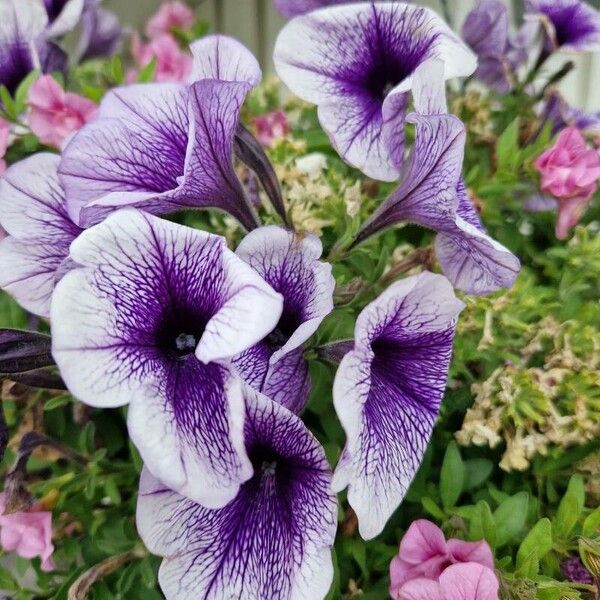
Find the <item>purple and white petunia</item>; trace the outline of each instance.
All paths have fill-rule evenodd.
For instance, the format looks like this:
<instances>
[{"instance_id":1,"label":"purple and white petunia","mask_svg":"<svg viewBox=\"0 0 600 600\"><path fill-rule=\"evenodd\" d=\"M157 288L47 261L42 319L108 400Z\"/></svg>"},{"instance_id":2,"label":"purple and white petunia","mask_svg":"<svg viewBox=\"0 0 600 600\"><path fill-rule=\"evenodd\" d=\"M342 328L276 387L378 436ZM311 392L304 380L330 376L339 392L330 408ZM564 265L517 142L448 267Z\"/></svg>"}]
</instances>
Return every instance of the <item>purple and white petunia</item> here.
<instances>
[{"instance_id":1,"label":"purple and white petunia","mask_svg":"<svg viewBox=\"0 0 600 600\"><path fill-rule=\"evenodd\" d=\"M391 181L398 179L402 163L405 117L415 69L433 59L441 61L443 68L441 74L442 80L471 74L476 69L476 57L471 51L431 9L396 2L363 2L325 8L292 19L279 34L274 53L276 70L283 81L293 92L305 100L317 104L319 119L334 146L345 161L376 179Z\"/></svg>"},{"instance_id":2,"label":"purple and white petunia","mask_svg":"<svg viewBox=\"0 0 600 600\"><path fill-rule=\"evenodd\" d=\"M49 317L51 295L58 280L69 268L69 246L82 230L68 218L63 190L59 182L57 171L60 158L56 154L38 153L15 164L8 169L0 180L0 226L10 235L0 242L0 287L12 295L26 310L43 317Z\"/></svg>"},{"instance_id":3,"label":"purple and white petunia","mask_svg":"<svg viewBox=\"0 0 600 600\"><path fill-rule=\"evenodd\" d=\"M46 36L60 36L75 28L82 15L85 0L42 0L46 9L48 20L48 27L46 31Z\"/></svg>"},{"instance_id":4,"label":"purple and white petunia","mask_svg":"<svg viewBox=\"0 0 600 600\"><path fill-rule=\"evenodd\" d=\"M348 500L358 517L360 534L368 540L381 532L390 516L401 502L422 460L435 422L446 385L457 316L465 305L456 298L448 280L442 276L425 272L396 282L361 312L356 322L354 348L341 361L335 379L333 393L335 409L347 435L346 446L334 474L333 489L339 492L348 485Z\"/></svg>"},{"instance_id":5,"label":"purple and white petunia","mask_svg":"<svg viewBox=\"0 0 600 600\"><path fill-rule=\"evenodd\" d=\"M59 171L66 193L69 213L74 220L85 227L98 222L108 214L121 207L132 206L154 214L171 213L184 208L219 208L233 215L248 229L257 227L257 217L236 175L233 163L234 137L238 128L240 108L248 92L260 78L260 70L253 56L239 44L219 36L212 36L191 47L195 54L194 74L203 78L188 86L164 83L128 86L111 91L103 100L96 121L81 129L65 149Z\"/></svg>"},{"instance_id":6,"label":"purple and white petunia","mask_svg":"<svg viewBox=\"0 0 600 600\"><path fill-rule=\"evenodd\" d=\"M588 133L600 135L600 112L590 113L570 105L566 101L557 90L551 90L546 96L545 102L541 116L542 128L547 122L552 125L551 131L554 136L556 134L566 127L575 127Z\"/></svg>"},{"instance_id":7,"label":"purple and white petunia","mask_svg":"<svg viewBox=\"0 0 600 600\"><path fill-rule=\"evenodd\" d=\"M277 325L282 309L282 299L259 275L227 248L222 237L172 223L133 209L122 209L80 235L71 246L70 257L78 266L65 275L54 291L51 310L53 356L71 393L84 403L101 408L128 405L128 430L150 470L170 487L209 507L220 507L229 502L252 472L242 440L243 400L240 381L228 365L230 359L265 337Z\"/></svg>"},{"instance_id":8,"label":"purple and white petunia","mask_svg":"<svg viewBox=\"0 0 600 600\"><path fill-rule=\"evenodd\" d=\"M159 573L159 583L167 600L198 598L217 600L238 598L280 600L319 600L325 597L333 579L331 553L337 522L337 501L331 490L331 472L322 448L300 419L284 407L246 388L246 411L244 429L244 444L254 471L252 477L242 485L236 498L219 510L210 510L174 492L157 480L146 470L142 473L137 510L137 529L149 550L164 557Z\"/></svg>"},{"instance_id":9,"label":"purple and white petunia","mask_svg":"<svg viewBox=\"0 0 600 600\"><path fill-rule=\"evenodd\" d=\"M436 88L435 69L418 71L415 106L423 114L411 113L406 121L415 125L416 136L406 167L405 175L399 186L363 225L358 234L356 244L395 223L405 221L415 223L437 232L436 253L444 272L455 287L470 293L480 295L511 286L520 269L519 260L510 251L487 235L467 194L461 175L465 141L465 127L457 117L443 113L444 107L437 94L427 95L427 90Z\"/></svg>"},{"instance_id":10,"label":"purple and white petunia","mask_svg":"<svg viewBox=\"0 0 600 600\"><path fill-rule=\"evenodd\" d=\"M510 90L514 82L514 74L516 69L527 60L530 49L539 28L539 23L533 20L526 19L516 35L511 35L509 31L509 16L507 6L499 0L479 0L476 6L467 16L463 25L461 33L463 38L478 57L478 63L475 75L478 79L500 92L505 93Z\"/></svg>"},{"instance_id":11,"label":"purple and white petunia","mask_svg":"<svg viewBox=\"0 0 600 600\"><path fill-rule=\"evenodd\" d=\"M0 5L0 85L4 85L12 95L21 82L32 70L43 67L40 55L39 41L48 23L48 18L44 6L40 0L1 0Z\"/></svg>"},{"instance_id":12,"label":"purple and white petunia","mask_svg":"<svg viewBox=\"0 0 600 600\"><path fill-rule=\"evenodd\" d=\"M526 5L527 11L540 17L545 30L545 47L547 53L558 48L569 51L582 52L596 52L600 50L600 12L582 0L527 0Z\"/></svg>"},{"instance_id":13,"label":"purple and white petunia","mask_svg":"<svg viewBox=\"0 0 600 600\"><path fill-rule=\"evenodd\" d=\"M324 318L333 310L333 295L335 280L331 273L331 265L321 261L322 245L319 239L311 234L301 235L295 234L277 226L266 226L255 230L247 235L239 245L236 254L258 272L283 298L283 312L275 329L263 340L237 357L234 362L244 379L257 390L297 413L304 407L310 391L310 382L307 362L304 358L302 346L315 332Z\"/></svg>"},{"instance_id":14,"label":"purple and white petunia","mask_svg":"<svg viewBox=\"0 0 600 600\"><path fill-rule=\"evenodd\" d=\"M81 17L81 31L76 54L79 61L100 57L110 56L116 52L120 46L123 30L116 14L106 9L101 6L102 0L84 0L84 5Z\"/></svg>"}]
</instances>

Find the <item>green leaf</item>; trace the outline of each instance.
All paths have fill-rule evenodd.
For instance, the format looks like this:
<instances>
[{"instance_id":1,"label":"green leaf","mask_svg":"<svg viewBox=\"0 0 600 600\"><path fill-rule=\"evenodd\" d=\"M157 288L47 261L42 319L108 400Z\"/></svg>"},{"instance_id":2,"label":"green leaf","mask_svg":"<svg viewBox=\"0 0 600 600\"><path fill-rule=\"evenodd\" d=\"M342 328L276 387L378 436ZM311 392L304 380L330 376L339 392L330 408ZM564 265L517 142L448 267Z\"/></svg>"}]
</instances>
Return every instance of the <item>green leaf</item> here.
<instances>
[{"instance_id":1,"label":"green leaf","mask_svg":"<svg viewBox=\"0 0 600 600\"><path fill-rule=\"evenodd\" d=\"M499 170L511 170L518 164L519 156L519 118L517 118L507 127L497 140L496 149L496 157Z\"/></svg>"},{"instance_id":2,"label":"green leaf","mask_svg":"<svg viewBox=\"0 0 600 600\"><path fill-rule=\"evenodd\" d=\"M568 538L578 521L583 509L585 497L585 492L583 479L581 475L576 474L571 477L565 494L561 500L556 514L553 520L555 534L559 538L565 539Z\"/></svg>"},{"instance_id":3,"label":"green leaf","mask_svg":"<svg viewBox=\"0 0 600 600\"><path fill-rule=\"evenodd\" d=\"M435 518L439 520L445 520L446 516L443 510L429 497L426 496L421 498L421 503L424 509Z\"/></svg>"},{"instance_id":4,"label":"green leaf","mask_svg":"<svg viewBox=\"0 0 600 600\"><path fill-rule=\"evenodd\" d=\"M469 530L470 539L475 541L485 539L493 549L496 545L496 524L489 505L486 501L482 500L477 503L470 522L470 532Z\"/></svg>"},{"instance_id":5,"label":"green leaf","mask_svg":"<svg viewBox=\"0 0 600 600\"><path fill-rule=\"evenodd\" d=\"M583 535L587 537L591 537L597 534L600 527L600 506L587 516L583 523L582 530Z\"/></svg>"},{"instance_id":6,"label":"green leaf","mask_svg":"<svg viewBox=\"0 0 600 600\"><path fill-rule=\"evenodd\" d=\"M0 102L2 110L7 117L12 121L16 121L18 114L15 109L15 104L8 90L4 85L0 85Z\"/></svg>"},{"instance_id":7,"label":"green leaf","mask_svg":"<svg viewBox=\"0 0 600 600\"><path fill-rule=\"evenodd\" d=\"M549 518L542 518L531 530L522 542L518 550L516 559L517 573L523 577L533 578L538 573L539 567L539 562L552 548L552 526Z\"/></svg>"},{"instance_id":8,"label":"green leaf","mask_svg":"<svg viewBox=\"0 0 600 600\"><path fill-rule=\"evenodd\" d=\"M155 76L157 65L157 61L154 57L150 62L139 71L137 79L138 83L148 83L153 81Z\"/></svg>"},{"instance_id":9,"label":"green leaf","mask_svg":"<svg viewBox=\"0 0 600 600\"><path fill-rule=\"evenodd\" d=\"M440 494L443 506L447 509L456 504L462 492L465 478L465 466L463 462L456 442L452 441L447 448L442 465L440 479Z\"/></svg>"},{"instance_id":10,"label":"green leaf","mask_svg":"<svg viewBox=\"0 0 600 600\"><path fill-rule=\"evenodd\" d=\"M527 492L520 492L503 501L498 508L494 511L493 516L496 527L496 546L501 547L514 539L520 532L523 528L526 520L529 501L529 497Z\"/></svg>"},{"instance_id":11,"label":"green leaf","mask_svg":"<svg viewBox=\"0 0 600 600\"><path fill-rule=\"evenodd\" d=\"M51 411L55 409L66 405L72 402L72 398L69 394L64 394L51 398L45 402L44 407L44 411Z\"/></svg>"},{"instance_id":12,"label":"green leaf","mask_svg":"<svg viewBox=\"0 0 600 600\"><path fill-rule=\"evenodd\" d=\"M19 115L25 110L30 87L40 76L41 72L38 70L34 70L27 75L20 83L15 93L15 109Z\"/></svg>"},{"instance_id":13,"label":"green leaf","mask_svg":"<svg viewBox=\"0 0 600 600\"><path fill-rule=\"evenodd\" d=\"M471 459L464 461L465 471L465 475L464 490L470 490L478 487L486 481L492 472L494 464L489 459L481 459Z\"/></svg>"}]
</instances>

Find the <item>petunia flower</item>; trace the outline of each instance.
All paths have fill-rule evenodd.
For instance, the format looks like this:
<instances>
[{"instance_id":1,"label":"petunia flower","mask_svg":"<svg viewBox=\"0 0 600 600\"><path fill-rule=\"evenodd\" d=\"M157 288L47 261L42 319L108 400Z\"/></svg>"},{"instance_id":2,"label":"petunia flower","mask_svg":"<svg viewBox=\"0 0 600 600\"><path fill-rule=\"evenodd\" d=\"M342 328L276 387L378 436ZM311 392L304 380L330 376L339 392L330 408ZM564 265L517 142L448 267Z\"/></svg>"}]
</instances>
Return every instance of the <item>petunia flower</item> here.
<instances>
[{"instance_id":1,"label":"petunia flower","mask_svg":"<svg viewBox=\"0 0 600 600\"><path fill-rule=\"evenodd\" d=\"M263 396L247 391L244 441L253 469L253 476L240 487L239 493L229 504L218 510L210 510L174 492L156 479L146 470L142 472L137 510L137 528L148 550L164 557L159 572L159 583L167 600L181 600L194 597L210 599L233 598L281 600L298 599L320 600L326 596L333 578L331 554L337 523L337 501L331 490L331 472L322 448L312 434L294 414Z\"/></svg>"},{"instance_id":2,"label":"petunia flower","mask_svg":"<svg viewBox=\"0 0 600 600\"><path fill-rule=\"evenodd\" d=\"M549 122L552 126L551 131L553 135L558 133L568 127L574 127L587 133L596 134L600 134L600 112L590 113L569 105L557 90L551 90L546 96L543 110L540 116L542 127Z\"/></svg>"},{"instance_id":3,"label":"petunia flower","mask_svg":"<svg viewBox=\"0 0 600 600\"><path fill-rule=\"evenodd\" d=\"M134 32L131 50L136 66L141 69L147 66L152 60L156 60L155 81L160 82L183 82L188 78L192 67L192 56L186 51L181 49L176 39L170 33L165 33L154 38L144 45L138 34Z\"/></svg>"},{"instance_id":4,"label":"petunia flower","mask_svg":"<svg viewBox=\"0 0 600 600\"><path fill-rule=\"evenodd\" d=\"M128 208L110 215L104 222L83 232L71 246L70 257L79 266L67 273L54 290L51 313L53 355L68 388L81 402L101 408L128 405L128 432L151 471L176 490L210 507L222 506L234 497L240 484L250 476L250 468L241 439L242 400L239 381L228 366L229 359L262 340L276 325L282 311L282 299L258 274L226 248L225 238L181 226Z\"/></svg>"},{"instance_id":5,"label":"petunia flower","mask_svg":"<svg viewBox=\"0 0 600 600\"><path fill-rule=\"evenodd\" d=\"M494 561L492 552L488 543L484 540L476 542L468 542L458 539L446 540L440 528L430 521L421 519L412 523L400 543L399 554L390 562L390 597L395 598L401 597L400 591L409 581L426 579L437 581L445 570L453 564L468 563L476 563L493 571Z\"/></svg>"},{"instance_id":6,"label":"petunia flower","mask_svg":"<svg viewBox=\"0 0 600 600\"><path fill-rule=\"evenodd\" d=\"M40 0L1 0L0 5L0 85L4 85L12 95L15 92L21 82L32 70L42 67L39 48L39 40L46 27L48 20L44 6Z\"/></svg>"},{"instance_id":7,"label":"petunia flower","mask_svg":"<svg viewBox=\"0 0 600 600\"><path fill-rule=\"evenodd\" d=\"M0 545L4 551L14 552L19 556L26 559L31 559L39 556L41 560L41 570L48 572L53 571L55 567L52 557L54 547L51 540L52 532L52 513L48 511L37 510L21 511L5 514L5 494L0 492Z\"/></svg>"},{"instance_id":8,"label":"petunia flower","mask_svg":"<svg viewBox=\"0 0 600 600\"><path fill-rule=\"evenodd\" d=\"M498 580L492 570L476 563L467 562L448 567L442 574L438 582L425 579L411 581L402 588L393 600L499 600L499 585Z\"/></svg>"},{"instance_id":9,"label":"petunia flower","mask_svg":"<svg viewBox=\"0 0 600 600\"><path fill-rule=\"evenodd\" d=\"M335 280L331 273L331 265L321 261L322 247L320 240L312 234L298 235L277 226L267 226L255 230L247 235L239 245L236 254L258 272L283 298L283 312L274 330L263 340L237 357L234 362L244 379L256 389L296 413L304 407L310 391L310 382L307 362L304 358L302 346L315 332L324 318L333 310L333 295Z\"/></svg>"},{"instance_id":10,"label":"petunia flower","mask_svg":"<svg viewBox=\"0 0 600 600\"><path fill-rule=\"evenodd\" d=\"M85 0L83 12L81 16L81 32L77 47L76 54L78 61L101 57L111 56L117 51L120 45L123 31L116 14L106 9L101 6L102 0Z\"/></svg>"},{"instance_id":11,"label":"petunia flower","mask_svg":"<svg viewBox=\"0 0 600 600\"><path fill-rule=\"evenodd\" d=\"M509 29L509 16L507 6L499 0L479 0L474 9L469 12L466 18L461 31L462 37L478 57L478 63L475 75L478 79L502 93L509 92L514 82L514 74L516 69L527 60L530 49L539 28L539 24L532 20L526 20L516 34L511 35Z\"/></svg>"},{"instance_id":12,"label":"petunia flower","mask_svg":"<svg viewBox=\"0 0 600 600\"><path fill-rule=\"evenodd\" d=\"M58 178L57 170L60 158L56 154L39 153L13 164L0 179L0 225L10 235L0 242L0 288L11 294L26 310L43 317L49 317L51 296L57 281L69 268L69 246L82 230L68 218L64 194Z\"/></svg>"},{"instance_id":13,"label":"petunia flower","mask_svg":"<svg viewBox=\"0 0 600 600\"><path fill-rule=\"evenodd\" d=\"M6 163L4 159L8 146L11 127L10 123L1 118L0 119L0 176L4 173L6 169Z\"/></svg>"},{"instance_id":14,"label":"petunia flower","mask_svg":"<svg viewBox=\"0 0 600 600\"><path fill-rule=\"evenodd\" d=\"M449 282L442 276L426 272L397 282L361 311L356 323L353 348L341 361L334 382L333 395L335 409L346 433L346 445L334 475L333 488L337 492L348 486L348 500L358 517L360 533L366 540L376 536L402 500L422 460L437 416L447 380L457 316L465 305L455 297Z\"/></svg>"},{"instance_id":15,"label":"petunia flower","mask_svg":"<svg viewBox=\"0 0 600 600\"><path fill-rule=\"evenodd\" d=\"M145 32L149 38L154 38L167 33L171 33L173 29L189 29L194 25L195 19L194 12L185 4L177 0L165 2L161 4L158 10L148 21L146 25Z\"/></svg>"},{"instance_id":16,"label":"petunia flower","mask_svg":"<svg viewBox=\"0 0 600 600\"><path fill-rule=\"evenodd\" d=\"M356 244L398 222L406 221L418 224L438 232L436 240L436 253L444 273L456 288L479 296L504 287L510 287L519 271L520 262L510 251L487 235L467 194L461 175L465 141L465 129L463 123L455 116L443 113L438 93L428 94L427 90L434 89L439 83L436 78L436 68L428 70L420 69L416 75L418 92L415 98L415 105L420 114L411 112L406 121L415 125L416 137L406 164L405 174L399 186L363 225L358 234Z\"/></svg>"},{"instance_id":17,"label":"petunia flower","mask_svg":"<svg viewBox=\"0 0 600 600\"><path fill-rule=\"evenodd\" d=\"M257 226L257 217L236 175L233 164L234 138L238 129L240 108L248 92L260 80L260 69L256 60L241 44L222 36L210 36L191 46L195 59L193 78L200 79L191 85L163 84L134 85L118 88L107 94L100 106L98 118L78 132L64 150L59 171L66 193L69 212L74 221L85 227L98 222L108 214L123 206L133 206L155 214L171 213L184 208L220 208L235 216L248 230Z\"/></svg>"},{"instance_id":18,"label":"petunia flower","mask_svg":"<svg viewBox=\"0 0 600 600\"><path fill-rule=\"evenodd\" d=\"M66 139L85 124L95 118L97 111L97 107L95 103L86 98L71 92L65 92L51 75L43 75L29 87L28 100L29 110L27 120L32 131L43 144L60 148Z\"/></svg>"},{"instance_id":19,"label":"petunia flower","mask_svg":"<svg viewBox=\"0 0 600 600\"><path fill-rule=\"evenodd\" d=\"M545 30L545 51L549 52L559 48L566 51L585 52L596 52L600 50L600 12L582 0L526 0L526 11L540 17Z\"/></svg>"},{"instance_id":20,"label":"petunia flower","mask_svg":"<svg viewBox=\"0 0 600 600\"><path fill-rule=\"evenodd\" d=\"M432 10L399 2L363 2L325 8L292 19L279 34L274 51L275 68L283 81L301 99L317 104L320 123L343 159L369 176L379 180L392 181L398 179L403 159L405 117L415 70L433 59L439 60L443 66L440 73L442 80L469 75L476 69L476 58L468 48Z\"/></svg>"},{"instance_id":21,"label":"petunia flower","mask_svg":"<svg viewBox=\"0 0 600 600\"><path fill-rule=\"evenodd\" d=\"M84 0L42 0L48 16L48 27L46 32L46 36L60 36L75 28L81 17L84 7Z\"/></svg>"}]
</instances>

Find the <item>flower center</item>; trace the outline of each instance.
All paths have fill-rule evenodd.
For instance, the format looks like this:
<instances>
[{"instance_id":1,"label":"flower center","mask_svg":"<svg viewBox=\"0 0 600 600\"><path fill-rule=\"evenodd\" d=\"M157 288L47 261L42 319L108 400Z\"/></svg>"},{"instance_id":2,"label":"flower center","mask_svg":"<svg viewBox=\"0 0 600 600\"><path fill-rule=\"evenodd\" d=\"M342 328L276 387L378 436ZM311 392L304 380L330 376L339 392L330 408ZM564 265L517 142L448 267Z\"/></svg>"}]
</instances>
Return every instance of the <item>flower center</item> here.
<instances>
[{"instance_id":1,"label":"flower center","mask_svg":"<svg viewBox=\"0 0 600 600\"><path fill-rule=\"evenodd\" d=\"M298 311L292 307L284 306L283 312L277 325L273 331L265 338L265 342L270 350L274 351L278 350L285 345L294 332L302 322L302 317L298 315Z\"/></svg>"},{"instance_id":2,"label":"flower center","mask_svg":"<svg viewBox=\"0 0 600 600\"><path fill-rule=\"evenodd\" d=\"M154 342L168 358L181 359L193 354L198 343L201 338L208 320L203 315L192 309L175 307L167 309L157 324L154 334Z\"/></svg>"},{"instance_id":3,"label":"flower center","mask_svg":"<svg viewBox=\"0 0 600 600\"><path fill-rule=\"evenodd\" d=\"M183 354L187 354L193 352L197 344L197 340L194 334L181 333L176 337L175 342L176 349L179 353Z\"/></svg>"}]
</instances>

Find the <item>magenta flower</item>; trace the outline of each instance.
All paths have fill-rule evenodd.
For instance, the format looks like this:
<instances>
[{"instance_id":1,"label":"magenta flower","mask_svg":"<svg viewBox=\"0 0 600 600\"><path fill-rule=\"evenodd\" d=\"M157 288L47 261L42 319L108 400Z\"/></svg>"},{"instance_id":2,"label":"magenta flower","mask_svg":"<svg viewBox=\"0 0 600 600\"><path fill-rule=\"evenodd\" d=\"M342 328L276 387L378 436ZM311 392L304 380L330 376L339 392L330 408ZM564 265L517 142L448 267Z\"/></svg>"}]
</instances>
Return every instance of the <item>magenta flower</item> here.
<instances>
[{"instance_id":1,"label":"magenta flower","mask_svg":"<svg viewBox=\"0 0 600 600\"><path fill-rule=\"evenodd\" d=\"M162 4L157 12L148 20L145 31L149 38L154 38L166 33L171 33L173 29L188 29L192 27L195 21L195 17L193 11L182 2L175 0L176 1L166 2Z\"/></svg>"},{"instance_id":2,"label":"magenta flower","mask_svg":"<svg viewBox=\"0 0 600 600\"><path fill-rule=\"evenodd\" d=\"M561 132L554 146L546 151L536 160L535 165L541 176L541 189L557 198L559 202L559 214L556 226L556 236L560 239L564 239L570 230L580 219L588 202L597 188L597 182L600 177L600 156L597 151L589 146L580 131L574 127L569 127Z\"/></svg>"},{"instance_id":3,"label":"magenta flower","mask_svg":"<svg viewBox=\"0 0 600 600\"><path fill-rule=\"evenodd\" d=\"M156 61L155 82L182 82L186 80L192 69L192 56L186 51L182 50L176 40L169 33L160 35L146 44L142 42L137 34L133 35L131 51L136 65L140 68L145 68L154 58Z\"/></svg>"},{"instance_id":4,"label":"magenta flower","mask_svg":"<svg viewBox=\"0 0 600 600\"><path fill-rule=\"evenodd\" d=\"M0 176L6 169L6 163L4 159L8 146L8 142L10 130L10 123L7 122L0 118Z\"/></svg>"},{"instance_id":5,"label":"magenta flower","mask_svg":"<svg viewBox=\"0 0 600 600\"><path fill-rule=\"evenodd\" d=\"M51 541L52 529L52 513L48 511L32 510L25 512L20 511L5 515L5 494L0 492L0 545L5 551L14 552L19 556L28 559L36 557L41 557L41 570L46 571L53 571L55 567L52 557L54 547Z\"/></svg>"},{"instance_id":6,"label":"magenta flower","mask_svg":"<svg viewBox=\"0 0 600 600\"><path fill-rule=\"evenodd\" d=\"M448 567L458 563L464 563L477 564L490 570L494 569L494 561L491 549L485 540L477 542L468 542L458 539L452 539L446 540L442 531L438 526L427 520L418 520L412 523L402 540L400 545L399 554L390 562L390 594L392 598L412 598L413 596L404 596L400 593L410 581L424 579L437 582ZM428 600L433 600L435 596L431 596ZM453 600L456 596L447 596ZM479 596L473 597L479 600Z\"/></svg>"},{"instance_id":7,"label":"magenta flower","mask_svg":"<svg viewBox=\"0 0 600 600\"><path fill-rule=\"evenodd\" d=\"M30 87L28 101L29 106L28 121L30 128L37 136L41 142L49 146L60 148L69 137L86 123L94 119L97 113L97 105L90 100L79 95L69 92L65 92L51 75L43 75Z\"/></svg>"},{"instance_id":8,"label":"magenta flower","mask_svg":"<svg viewBox=\"0 0 600 600\"><path fill-rule=\"evenodd\" d=\"M266 147L271 147L275 140L285 137L290 131L290 126L285 112L281 110L276 110L263 115L259 116L254 119L254 123L256 130L257 139Z\"/></svg>"},{"instance_id":9,"label":"magenta flower","mask_svg":"<svg viewBox=\"0 0 600 600\"><path fill-rule=\"evenodd\" d=\"M498 581L492 570L473 562L468 562L463 564L457 564L447 568L440 577L439 582L423 579L411 581L399 591L398 595L394 596L395 600L499 600L498 590L499 586Z\"/></svg>"}]
</instances>

